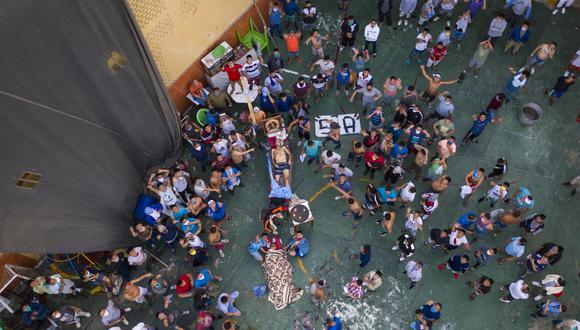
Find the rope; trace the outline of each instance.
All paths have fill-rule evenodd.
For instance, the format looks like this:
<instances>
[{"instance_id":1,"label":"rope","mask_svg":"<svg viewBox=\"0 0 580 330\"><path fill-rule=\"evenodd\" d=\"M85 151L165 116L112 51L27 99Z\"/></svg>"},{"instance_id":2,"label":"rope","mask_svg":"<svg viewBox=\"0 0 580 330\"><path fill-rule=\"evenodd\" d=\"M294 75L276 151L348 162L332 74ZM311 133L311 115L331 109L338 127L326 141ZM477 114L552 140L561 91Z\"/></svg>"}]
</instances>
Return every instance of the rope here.
<instances>
[{"instance_id":1,"label":"rope","mask_svg":"<svg viewBox=\"0 0 580 330\"><path fill-rule=\"evenodd\" d=\"M66 263L74 259L78 258L80 254L76 254L75 256L67 258L68 259L60 259L58 260L51 257L49 256L51 255L47 254L44 256L49 259L51 261L55 263Z\"/></svg>"}]
</instances>

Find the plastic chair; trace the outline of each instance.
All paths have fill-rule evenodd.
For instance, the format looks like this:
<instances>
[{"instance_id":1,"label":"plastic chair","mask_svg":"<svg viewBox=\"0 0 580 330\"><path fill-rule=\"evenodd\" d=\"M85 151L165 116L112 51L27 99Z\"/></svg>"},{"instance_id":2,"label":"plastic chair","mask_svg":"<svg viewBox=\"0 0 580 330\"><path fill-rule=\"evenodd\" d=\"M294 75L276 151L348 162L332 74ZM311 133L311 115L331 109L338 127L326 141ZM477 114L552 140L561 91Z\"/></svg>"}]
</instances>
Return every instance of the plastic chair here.
<instances>
[{"instance_id":1,"label":"plastic chair","mask_svg":"<svg viewBox=\"0 0 580 330\"><path fill-rule=\"evenodd\" d=\"M201 108L197 111L196 116L196 120L200 126L205 126L206 124L206 113L210 110L205 108Z\"/></svg>"},{"instance_id":2,"label":"plastic chair","mask_svg":"<svg viewBox=\"0 0 580 330\"><path fill-rule=\"evenodd\" d=\"M243 36L241 36L239 31L236 31L237 37L239 42L247 48L252 49L255 43L262 52L267 47L269 53L269 41L266 27L263 33L258 30L252 18L249 20L250 26L250 31Z\"/></svg>"}]
</instances>

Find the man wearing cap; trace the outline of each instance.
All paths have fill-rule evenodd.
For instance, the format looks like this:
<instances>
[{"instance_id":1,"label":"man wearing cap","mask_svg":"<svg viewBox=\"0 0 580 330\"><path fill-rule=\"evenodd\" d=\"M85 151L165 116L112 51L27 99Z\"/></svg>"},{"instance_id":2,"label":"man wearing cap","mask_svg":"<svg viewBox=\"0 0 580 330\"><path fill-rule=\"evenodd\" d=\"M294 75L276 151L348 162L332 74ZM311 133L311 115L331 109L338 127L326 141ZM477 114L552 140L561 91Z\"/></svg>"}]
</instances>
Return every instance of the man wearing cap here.
<instances>
[{"instance_id":1,"label":"man wearing cap","mask_svg":"<svg viewBox=\"0 0 580 330\"><path fill-rule=\"evenodd\" d=\"M208 201L207 215L213 219L215 221L216 225L220 226L222 220L227 219L225 220L230 220L231 216L226 213L225 205L221 202L216 202L213 200Z\"/></svg>"}]
</instances>

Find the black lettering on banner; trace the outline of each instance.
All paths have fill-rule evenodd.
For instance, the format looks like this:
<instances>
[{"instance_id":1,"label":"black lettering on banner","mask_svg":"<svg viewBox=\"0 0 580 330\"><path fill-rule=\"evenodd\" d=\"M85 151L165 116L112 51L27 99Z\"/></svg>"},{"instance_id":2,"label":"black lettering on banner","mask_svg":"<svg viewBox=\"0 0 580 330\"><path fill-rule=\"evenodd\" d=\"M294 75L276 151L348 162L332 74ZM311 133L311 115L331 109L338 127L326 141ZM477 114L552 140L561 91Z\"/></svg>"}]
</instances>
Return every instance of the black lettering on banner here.
<instances>
[{"instance_id":1,"label":"black lettering on banner","mask_svg":"<svg viewBox=\"0 0 580 330\"><path fill-rule=\"evenodd\" d=\"M346 116L342 116L342 121L341 125L346 135L347 134L354 134L356 131L356 121L353 117L345 115Z\"/></svg>"}]
</instances>

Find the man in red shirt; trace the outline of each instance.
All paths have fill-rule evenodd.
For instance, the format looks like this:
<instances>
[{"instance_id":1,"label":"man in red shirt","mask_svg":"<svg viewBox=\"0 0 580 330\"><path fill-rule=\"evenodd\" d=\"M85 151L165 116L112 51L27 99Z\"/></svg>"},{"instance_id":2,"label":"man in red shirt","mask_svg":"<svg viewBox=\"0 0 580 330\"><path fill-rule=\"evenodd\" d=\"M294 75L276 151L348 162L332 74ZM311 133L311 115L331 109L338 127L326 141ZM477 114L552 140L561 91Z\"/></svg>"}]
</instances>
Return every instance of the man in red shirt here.
<instances>
[{"instance_id":1,"label":"man in red shirt","mask_svg":"<svg viewBox=\"0 0 580 330\"><path fill-rule=\"evenodd\" d=\"M364 173L366 175L370 173L370 179L374 178L374 175L377 170L381 170L384 166L385 162L385 158L378 152L368 151L364 154L364 158L365 164L366 169Z\"/></svg>"},{"instance_id":2,"label":"man in red shirt","mask_svg":"<svg viewBox=\"0 0 580 330\"><path fill-rule=\"evenodd\" d=\"M229 86L233 87L232 88L232 94L235 90L235 84L239 85L241 90L242 90L242 86L240 82L240 76L241 78L240 69L243 67L232 60L229 60L226 65L222 68L222 71L227 73L229 81Z\"/></svg>"},{"instance_id":3,"label":"man in red shirt","mask_svg":"<svg viewBox=\"0 0 580 330\"><path fill-rule=\"evenodd\" d=\"M433 67L435 70L437 66L444 56L446 55L447 51L442 42L439 42L431 49L428 61L426 66L429 68Z\"/></svg>"}]
</instances>

